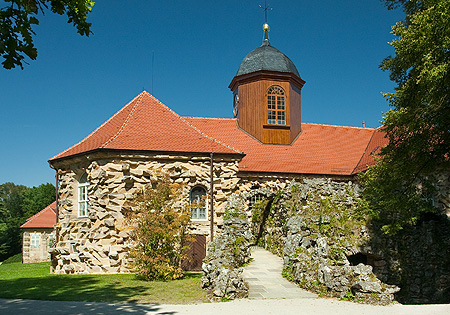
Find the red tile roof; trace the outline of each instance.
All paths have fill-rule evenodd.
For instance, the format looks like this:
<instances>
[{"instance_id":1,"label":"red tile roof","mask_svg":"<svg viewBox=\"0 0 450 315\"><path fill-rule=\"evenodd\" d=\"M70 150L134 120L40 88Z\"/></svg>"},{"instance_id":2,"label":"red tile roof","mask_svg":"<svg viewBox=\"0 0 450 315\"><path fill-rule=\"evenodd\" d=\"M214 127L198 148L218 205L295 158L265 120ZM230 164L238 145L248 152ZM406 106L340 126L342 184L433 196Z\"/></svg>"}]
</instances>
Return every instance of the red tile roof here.
<instances>
[{"instance_id":1,"label":"red tile roof","mask_svg":"<svg viewBox=\"0 0 450 315\"><path fill-rule=\"evenodd\" d=\"M29 218L27 220L22 226L21 224L21 228L53 228L56 223L56 201L55 201L36 214Z\"/></svg>"},{"instance_id":2,"label":"red tile roof","mask_svg":"<svg viewBox=\"0 0 450 315\"><path fill-rule=\"evenodd\" d=\"M246 154L239 165L239 169L243 171L271 172L292 173L338 175L351 175L361 158L375 129L365 128L302 123L302 133L292 145L269 145L261 143L241 130L238 126L235 119L226 119L206 118L186 117L185 119L202 131L218 140L236 148Z\"/></svg>"},{"instance_id":3,"label":"red tile roof","mask_svg":"<svg viewBox=\"0 0 450 315\"><path fill-rule=\"evenodd\" d=\"M204 134L192 126L181 117L148 93L142 92L97 129L80 142L50 159L50 161L73 155L98 149L144 150L153 151L227 153L236 154L240 152Z\"/></svg>"},{"instance_id":4,"label":"red tile roof","mask_svg":"<svg viewBox=\"0 0 450 315\"><path fill-rule=\"evenodd\" d=\"M374 161L370 152L377 146L383 146L383 137L373 128L364 128L302 123L302 132L292 145L277 145L263 144L239 128L235 119L181 117L148 93L144 91L82 141L50 159L50 161L98 149L142 150L151 151L184 152L208 152L237 154L241 152L245 154L239 165L240 171L336 175L351 175L364 170Z\"/></svg>"}]
</instances>

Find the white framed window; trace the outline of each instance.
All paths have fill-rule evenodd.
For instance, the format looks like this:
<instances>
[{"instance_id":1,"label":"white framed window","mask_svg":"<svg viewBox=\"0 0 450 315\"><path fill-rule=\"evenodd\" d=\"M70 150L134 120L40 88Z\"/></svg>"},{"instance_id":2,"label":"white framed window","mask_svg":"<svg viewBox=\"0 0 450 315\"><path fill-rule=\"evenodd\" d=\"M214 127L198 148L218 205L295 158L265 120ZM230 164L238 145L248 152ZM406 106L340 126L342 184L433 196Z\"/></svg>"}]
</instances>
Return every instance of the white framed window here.
<instances>
[{"instance_id":1,"label":"white framed window","mask_svg":"<svg viewBox=\"0 0 450 315\"><path fill-rule=\"evenodd\" d=\"M78 183L78 216L81 217L86 217L88 214L88 189L89 183L87 180L87 174L85 173L80 179Z\"/></svg>"},{"instance_id":2,"label":"white framed window","mask_svg":"<svg viewBox=\"0 0 450 315\"><path fill-rule=\"evenodd\" d=\"M191 219L196 220L207 220L207 207L208 201L206 197L207 193L206 189L200 186L196 186L191 189L190 194L190 203L192 206L192 214Z\"/></svg>"},{"instance_id":3,"label":"white framed window","mask_svg":"<svg viewBox=\"0 0 450 315\"><path fill-rule=\"evenodd\" d=\"M286 113L285 94L284 90L278 86L271 86L267 91L267 97L268 119L268 124L277 125L286 125Z\"/></svg>"},{"instance_id":4,"label":"white framed window","mask_svg":"<svg viewBox=\"0 0 450 315\"><path fill-rule=\"evenodd\" d=\"M34 232L30 233L30 244L31 248L36 248L40 247L41 233L37 232Z\"/></svg>"},{"instance_id":5,"label":"white framed window","mask_svg":"<svg viewBox=\"0 0 450 315\"><path fill-rule=\"evenodd\" d=\"M56 238L56 231L52 231L48 236L48 244L49 248L53 246L55 244Z\"/></svg>"}]
</instances>

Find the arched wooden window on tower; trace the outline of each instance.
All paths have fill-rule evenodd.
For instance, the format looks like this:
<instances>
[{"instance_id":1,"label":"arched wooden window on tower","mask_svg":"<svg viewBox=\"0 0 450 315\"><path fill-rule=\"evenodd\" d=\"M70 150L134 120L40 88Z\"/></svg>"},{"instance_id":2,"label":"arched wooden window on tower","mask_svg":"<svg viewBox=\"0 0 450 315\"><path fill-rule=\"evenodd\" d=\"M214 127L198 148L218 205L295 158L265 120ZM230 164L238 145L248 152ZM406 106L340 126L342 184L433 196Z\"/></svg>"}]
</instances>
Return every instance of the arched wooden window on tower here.
<instances>
[{"instance_id":1,"label":"arched wooden window on tower","mask_svg":"<svg viewBox=\"0 0 450 315\"><path fill-rule=\"evenodd\" d=\"M267 97L268 119L268 124L277 125L286 125L286 113L285 94L284 90L280 87L274 85L269 87L267 91Z\"/></svg>"}]
</instances>

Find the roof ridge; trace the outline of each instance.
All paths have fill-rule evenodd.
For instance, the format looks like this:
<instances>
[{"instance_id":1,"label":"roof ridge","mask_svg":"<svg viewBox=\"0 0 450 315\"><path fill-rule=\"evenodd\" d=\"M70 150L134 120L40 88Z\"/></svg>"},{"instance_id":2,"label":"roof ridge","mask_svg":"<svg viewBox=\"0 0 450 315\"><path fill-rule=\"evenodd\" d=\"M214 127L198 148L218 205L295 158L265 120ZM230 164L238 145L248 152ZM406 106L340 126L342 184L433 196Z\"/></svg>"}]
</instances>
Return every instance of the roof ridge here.
<instances>
[{"instance_id":1,"label":"roof ridge","mask_svg":"<svg viewBox=\"0 0 450 315\"><path fill-rule=\"evenodd\" d=\"M142 99L146 92L144 91L137 96L139 98L128 115L124 121L122 125L119 129L115 135L111 136L109 140L107 140L104 144L99 147L101 148L105 148L115 139L120 135L127 125L129 121L130 120L139 104L141 103ZM124 108L128 106L128 104L124 107Z\"/></svg>"},{"instance_id":2,"label":"roof ridge","mask_svg":"<svg viewBox=\"0 0 450 315\"><path fill-rule=\"evenodd\" d=\"M86 141L95 134L98 130L104 126L120 113L145 92L146 91L144 91L140 93L124 106L112 116L108 119L102 124L93 131L87 136L78 142L56 155L48 160L52 160L58 157L63 155L70 150L75 147Z\"/></svg>"},{"instance_id":3,"label":"roof ridge","mask_svg":"<svg viewBox=\"0 0 450 315\"><path fill-rule=\"evenodd\" d=\"M376 131L378 130L374 129L370 138L360 158L356 164L356 165L353 169L351 173L352 175L357 173L355 173L355 172L358 167L363 159L372 140L374 136Z\"/></svg>"},{"instance_id":4,"label":"roof ridge","mask_svg":"<svg viewBox=\"0 0 450 315\"><path fill-rule=\"evenodd\" d=\"M381 128L382 126L376 128L368 127L349 126L341 125L330 124L314 123L302 122L302 124L312 125L327 126L331 127L348 128L358 129L371 130L376 130ZM182 116L189 119L206 119L225 120L236 120L236 118L213 117L204 117L186 116Z\"/></svg>"},{"instance_id":5,"label":"roof ridge","mask_svg":"<svg viewBox=\"0 0 450 315\"><path fill-rule=\"evenodd\" d=\"M181 117L192 119L207 119L224 120L236 120L236 118L232 118L216 117L201 117L187 116L183 116Z\"/></svg>"},{"instance_id":6,"label":"roof ridge","mask_svg":"<svg viewBox=\"0 0 450 315\"><path fill-rule=\"evenodd\" d=\"M314 123L302 122L302 124L312 125L327 126L331 127L346 128L358 129L365 130L373 130L371 131L378 129L376 128L366 127L348 126L340 125L328 124Z\"/></svg>"},{"instance_id":7,"label":"roof ridge","mask_svg":"<svg viewBox=\"0 0 450 315\"><path fill-rule=\"evenodd\" d=\"M185 120L180 116L179 116L182 121L195 130L203 136L225 147L237 153L241 154L243 153L230 146L224 143L223 143L216 139L204 133L194 126Z\"/></svg>"},{"instance_id":8,"label":"roof ridge","mask_svg":"<svg viewBox=\"0 0 450 315\"><path fill-rule=\"evenodd\" d=\"M188 122L181 116L179 115L152 95L147 92L146 92L148 95L168 110L175 116L179 118L180 120L206 138L217 143L218 144L223 146L237 153L241 154L243 153L230 146L226 144L221 142L214 138L204 133L194 126Z\"/></svg>"}]
</instances>

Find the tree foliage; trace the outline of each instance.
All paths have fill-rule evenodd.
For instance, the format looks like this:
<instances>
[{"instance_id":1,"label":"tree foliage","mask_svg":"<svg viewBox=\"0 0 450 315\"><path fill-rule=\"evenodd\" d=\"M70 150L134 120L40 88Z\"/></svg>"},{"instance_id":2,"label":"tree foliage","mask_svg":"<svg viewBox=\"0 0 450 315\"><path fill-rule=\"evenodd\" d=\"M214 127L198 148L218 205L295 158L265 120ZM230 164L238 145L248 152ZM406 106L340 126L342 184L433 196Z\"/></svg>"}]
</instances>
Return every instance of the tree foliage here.
<instances>
[{"instance_id":1,"label":"tree foliage","mask_svg":"<svg viewBox=\"0 0 450 315\"><path fill-rule=\"evenodd\" d=\"M405 20L398 22L392 29L396 39L390 43L395 48L395 55L385 59L380 66L383 70L390 72L390 77L397 85L395 92L385 94L392 108L385 114L383 125L390 143L381 152L381 161L364 175L365 193L375 218L383 220L385 232L395 232L406 224L414 224L423 212L433 211L430 200L434 193L434 174L448 167L450 147L450 0L385 0L388 8L402 7L406 15Z\"/></svg>"},{"instance_id":2,"label":"tree foliage","mask_svg":"<svg viewBox=\"0 0 450 315\"><path fill-rule=\"evenodd\" d=\"M55 200L55 187L51 184L41 184L40 186L29 188L25 186L12 183L5 183L0 186L0 261L21 252L22 242L20 226L26 222L26 219L37 213Z\"/></svg>"},{"instance_id":3,"label":"tree foliage","mask_svg":"<svg viewBox=\"0 0 450 315\"><path fill-rule=\"evenodd\" d=\"M38 13L44 13L49 10L60 15L67 15L68 19L68 23L72 23L77 29L77 32L81 35L89 36L91 23L87 23L87 15L92 9L94 2L89 0L5 0L4 2L8 5L0 9L0 56L4 58L2 64L4 68L11 69L17 66L23 68L25 56L35 61L37 55L37 50L33 42L33 37L35 34L32 27L39 24Z\"/></svg>"},{"instance_id":4,"label":"tree foliage","mask_svg":"<svg viewBox=\"0 0 450 315\"><path fill-rule=\"evenodd\" d=\"M168 175L162 175L159 180L154 186L144 189L137 197L137 211L131 211L129 215L129 220L134 229L131 238L135 242L135 246L130 252L130 257L134 259L134 265L136 269L138 277L147 280L167 280L181 278L183 274L181 267L181 261L183 257L184 245L188 242L187 229L190 222L191 211L189 207L183 206L180 202L180 195L182 187L177 184L171 184L170 179Z\"/></svg>"}]
</instances>

